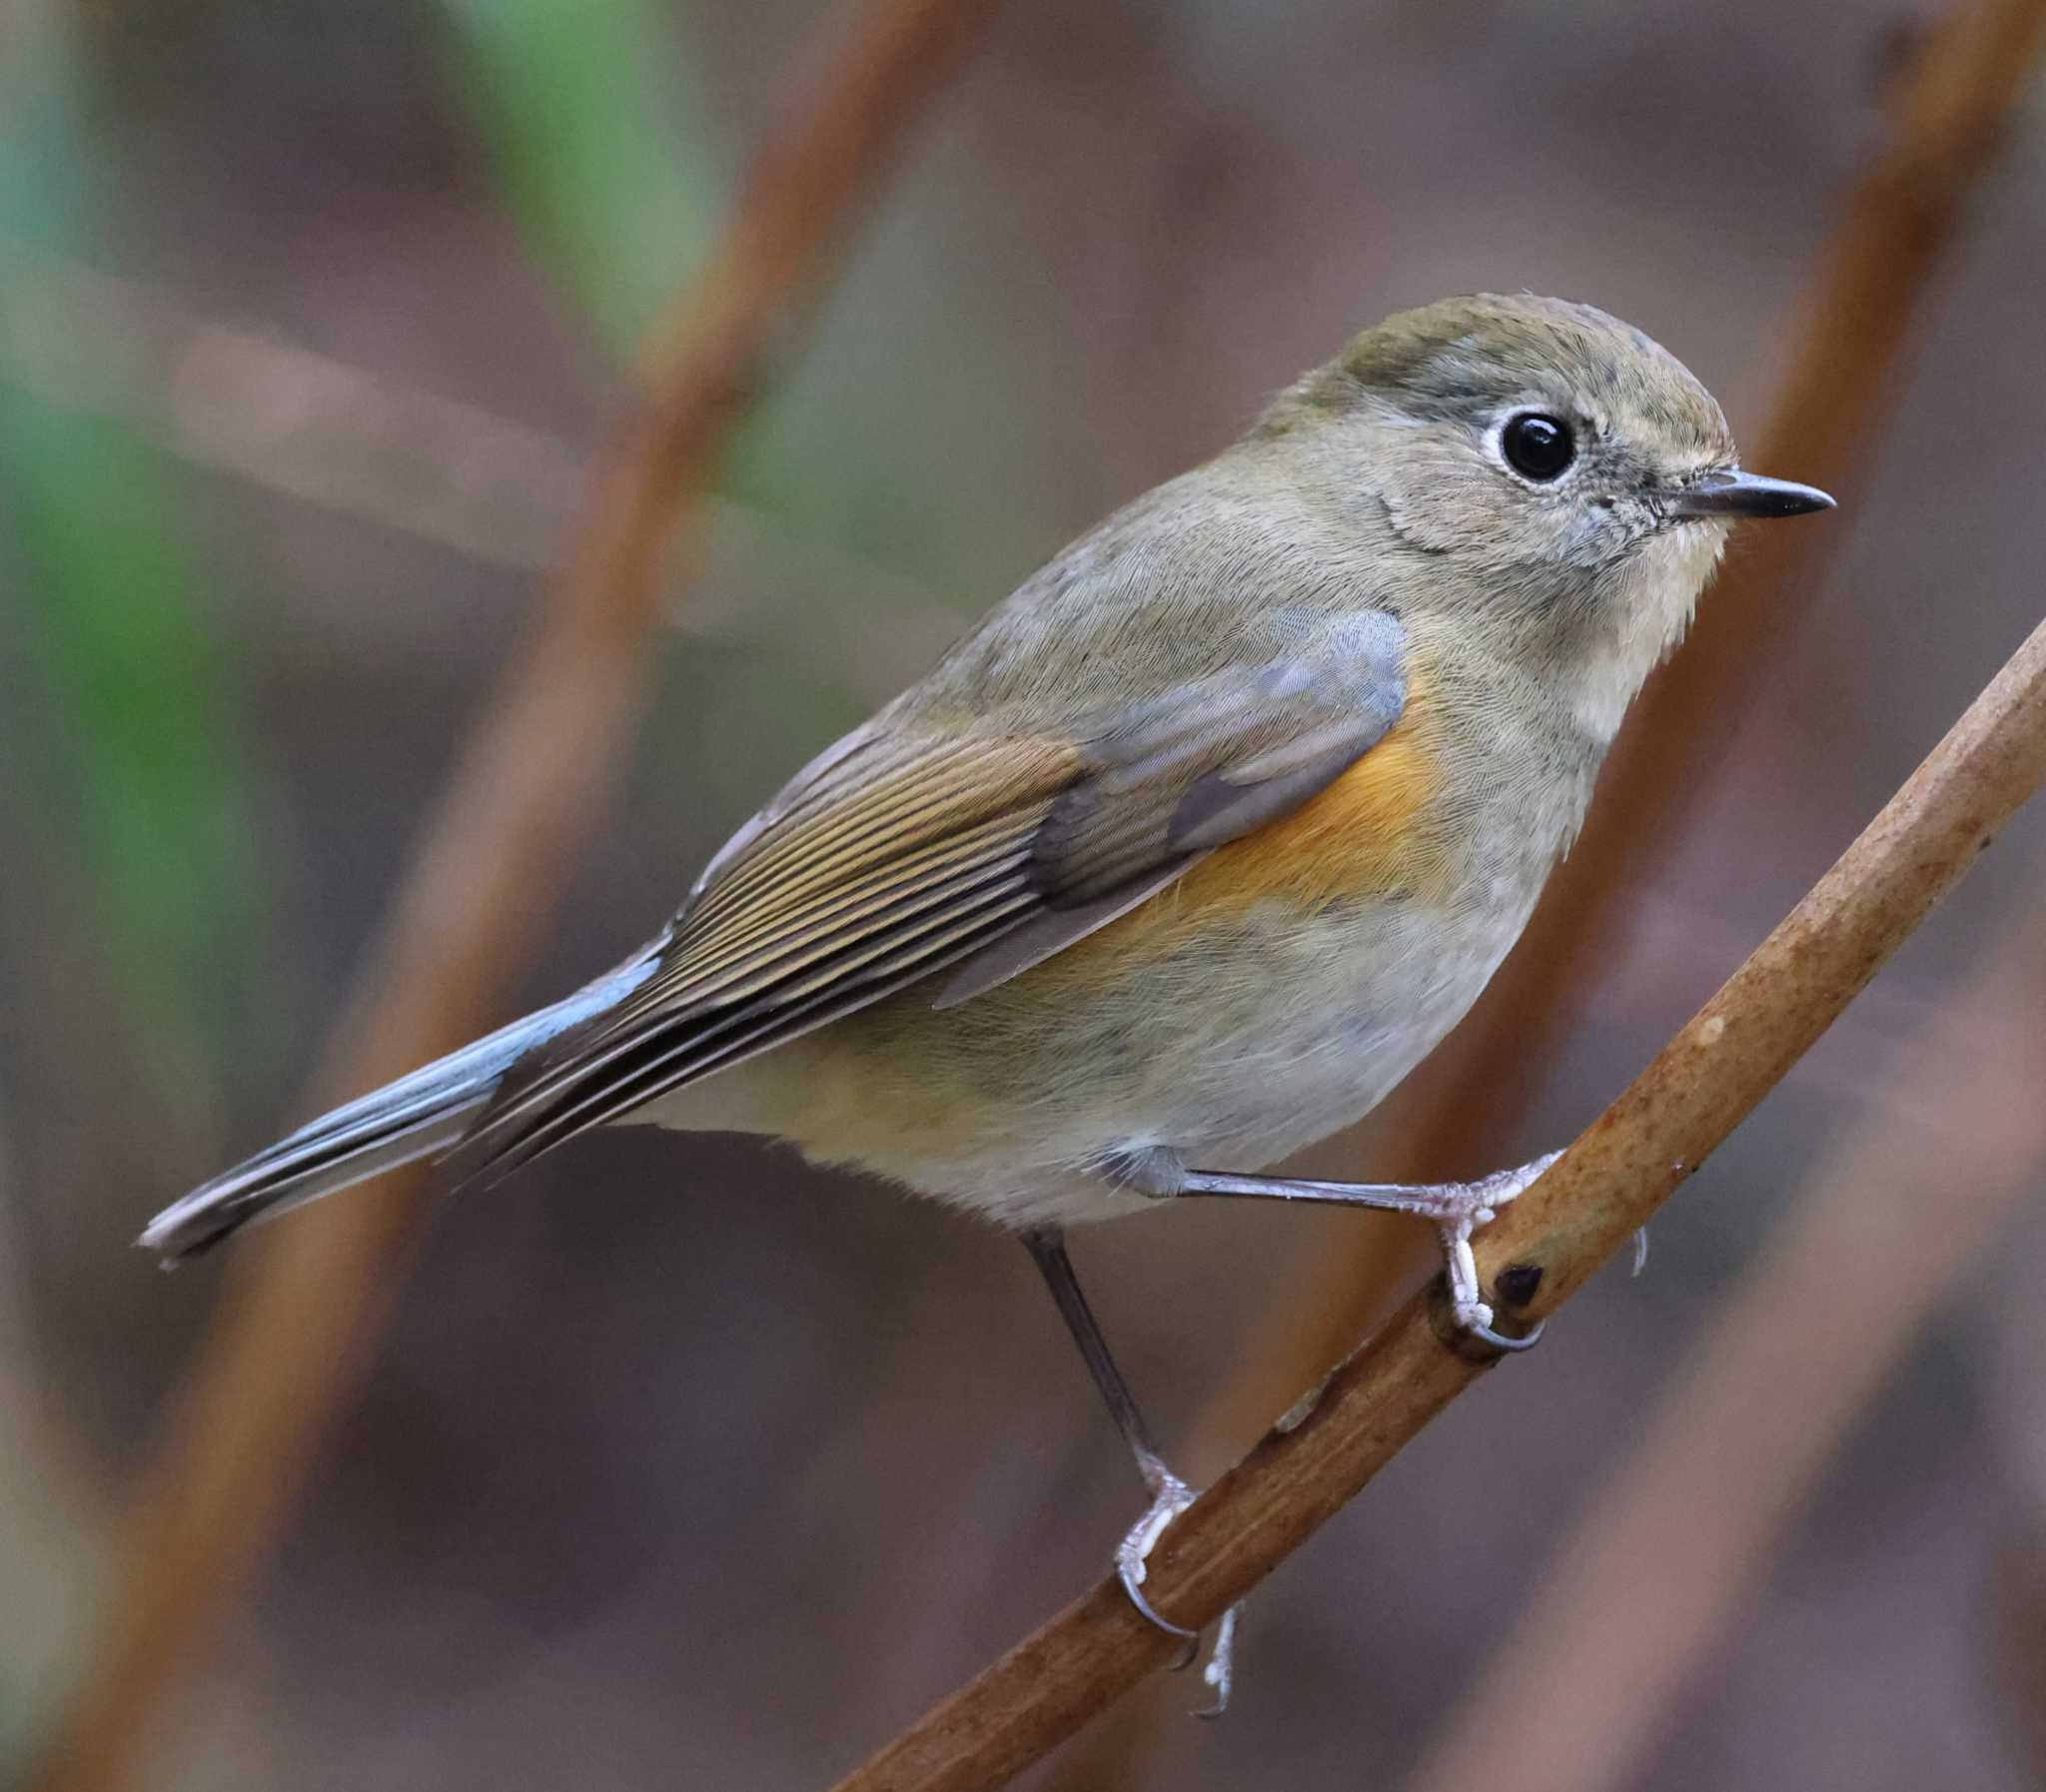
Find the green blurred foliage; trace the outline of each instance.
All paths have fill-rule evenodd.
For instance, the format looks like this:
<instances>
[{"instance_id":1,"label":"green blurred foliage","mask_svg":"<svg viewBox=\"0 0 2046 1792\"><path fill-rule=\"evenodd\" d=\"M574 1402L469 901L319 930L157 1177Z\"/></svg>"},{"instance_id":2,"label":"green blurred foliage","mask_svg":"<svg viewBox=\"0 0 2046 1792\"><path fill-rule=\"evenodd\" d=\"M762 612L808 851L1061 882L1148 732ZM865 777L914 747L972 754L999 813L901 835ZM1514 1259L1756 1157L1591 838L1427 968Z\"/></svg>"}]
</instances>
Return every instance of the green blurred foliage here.
<instances>
[{"instance_id":1,"label":"green blurred foliage","mask_svg":"<svg viewBox=\"0 0 2046 1792\"><path fill-rule=\"evenodd\" d=\"M43 678L53 755L63 769L102 912L111 976L141 1070L168 1114L193 1123L205 1114L232 1012L231 993L252 981L265 909L248 826L245 783L224 712L221 680L201 575L177 522L178 494L159 457L121 427L0 381L0 482L26 574L21 594L30 648ZM48 18L19 33L0 94L0 309L17 320L29 310L38 253L78 254L91 237L92 150L59 28Z\"/></svg>"},{"instance_id":2,"label":"green blurred foliage","mask_svg":"<svg viewBox=\"0 0 2046 1792\"><path fill-rule=\"evenodd\" d=\"M735 182L711 151L703 98L673 15L645 0L593 0L568 8L553 0L443 0L449 74L500 201L534 264L574 308L611 364L622 370L710 250ZM748 647L709 648L701 639L664 658L662 715L678 737L643 744L643 757L692 761L696 735L710 729L730 757L732 729L763 731L758 762L770 765L791 755L785 700L791 675L809 683L797 731L803 740L856 722L877 698L847 666L790 668L786 638L763 656L761 646L787 633L785 607L754 595L738 633ZM874 510L873 460L793 415L781 382L735 431L717 483L785 537L845 541Z\"/></svg>"},{"instance_id":3,"label":"green blurred foliage","mask_svg":"<svg viewBox=\"0 0 2046 1792\"><path fill-rule=\"evenodd\" d=\"M711 165L696 91L668 36L663 12L645 0L597 0L567 8L552 0L445 0L453 78L509 210L534 258L591 321L602 346L616 361L626 361L707 241L725 186Z\"/></svg>"}]
</instances>

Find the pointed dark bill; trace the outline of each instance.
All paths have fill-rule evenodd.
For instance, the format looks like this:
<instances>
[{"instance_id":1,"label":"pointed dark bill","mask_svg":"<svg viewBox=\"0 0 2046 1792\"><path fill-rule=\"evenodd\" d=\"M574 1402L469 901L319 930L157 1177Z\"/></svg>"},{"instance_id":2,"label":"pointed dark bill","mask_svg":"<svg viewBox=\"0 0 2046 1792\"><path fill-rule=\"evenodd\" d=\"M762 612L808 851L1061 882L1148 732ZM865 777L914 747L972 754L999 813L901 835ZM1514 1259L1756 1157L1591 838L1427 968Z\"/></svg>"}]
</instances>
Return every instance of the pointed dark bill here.
<instances>
[{"instance_id":1,"label":"pointed dark bill","mask_svg":"<svg viewBox=\"0 0 2046 1792\"><path fill-rule=\"evenodd\" d=\"M1680 518L1726 515L1764 518L1790 516L1835 507L1835 501L1828 493L1806 484L1776 479L1734 468L1710 472L1684 488L1656 494L1656 501L1665 515Z\"/></svg>"}]
</instances>

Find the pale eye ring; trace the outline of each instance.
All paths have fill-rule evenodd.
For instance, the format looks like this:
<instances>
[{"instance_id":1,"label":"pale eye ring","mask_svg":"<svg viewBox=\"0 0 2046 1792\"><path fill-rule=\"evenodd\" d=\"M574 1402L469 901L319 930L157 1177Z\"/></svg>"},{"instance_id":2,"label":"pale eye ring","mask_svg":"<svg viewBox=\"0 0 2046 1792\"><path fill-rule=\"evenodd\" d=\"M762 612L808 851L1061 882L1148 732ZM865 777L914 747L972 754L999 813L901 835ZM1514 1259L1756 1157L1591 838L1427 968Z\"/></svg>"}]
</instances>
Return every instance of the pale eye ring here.
<instances>
[{"instance_id":1,"label":"pale eye ring","mask_svg":"<svg viewBox=\"0 0 2046 1792\"><path fill-rule=\"evenodd\" d=\"M1574 435L1567 422L1547 413L1526 412L1510 418L1501 431L1501 451L1514 470L1536 482L1549 482L1563 475L1577 455Z\"/></svg>"}]
</instances>

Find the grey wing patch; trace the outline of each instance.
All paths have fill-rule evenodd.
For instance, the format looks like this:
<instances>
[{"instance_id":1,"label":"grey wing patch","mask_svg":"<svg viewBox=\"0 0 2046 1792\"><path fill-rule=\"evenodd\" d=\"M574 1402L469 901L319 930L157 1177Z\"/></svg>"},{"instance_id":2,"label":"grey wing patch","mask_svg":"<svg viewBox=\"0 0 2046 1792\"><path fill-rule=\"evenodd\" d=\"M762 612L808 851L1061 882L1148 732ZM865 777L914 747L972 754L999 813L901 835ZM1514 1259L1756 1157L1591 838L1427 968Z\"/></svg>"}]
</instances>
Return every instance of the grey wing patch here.
<instances>
[{"instance_id":1,"label":"grey wing patch","mask_svg":"<svg viewBox=\"0 0 2046 1792\"><path fill-rule=\"evenodd\" d=\"M1263 774L1247 776L1241 768L1223 767L1203 774L1188 790L1175 813L1169 835L1173 844L1195 853L1205 852L1292 811L1349 769L1384 736L1385 728L1360 741L1358 732L1323 749L1288 761Z\"/></svg>"},{"instance_id":2,"label":"grey wing patch","mask_svg":"<svg viewBox=\"0 0 2046 1792\"><path fill-rule=\"evenodd\" d=\"M1372 655L1328 670L1301 658L1218 674L1151 703L1097 734L1093 745L1116 759L1060 796L1037 835L1031 866L1047 906L959 964L937 993L932 1007L948 1010L1001 985L1114 921L1175 880L1214 849L1293 812L1364 757L1398 722L1407 698L1402 635L1393 618L1376 614Z\"/></svg>"}]
</instances>

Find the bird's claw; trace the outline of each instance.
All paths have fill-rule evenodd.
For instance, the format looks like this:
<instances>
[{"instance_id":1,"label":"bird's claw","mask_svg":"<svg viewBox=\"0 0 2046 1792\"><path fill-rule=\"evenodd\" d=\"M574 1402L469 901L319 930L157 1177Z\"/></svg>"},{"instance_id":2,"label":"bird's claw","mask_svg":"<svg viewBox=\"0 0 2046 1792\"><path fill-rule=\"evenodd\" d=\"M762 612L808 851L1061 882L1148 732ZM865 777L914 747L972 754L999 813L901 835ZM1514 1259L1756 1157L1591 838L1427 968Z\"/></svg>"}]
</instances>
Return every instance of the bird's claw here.
<instances>
[{"instance_id":1,"label":"bird's claw","mask_svg":"<svg viewBox=\"0 0 2046 1792\"><path fill-rule=\"evenodd\" d=\"M1158 1612L1141 1589L1147 1576L1147 1557L1172 1519L1194 1502L1198 1494L1181 1479L1161 1467L1154 1480L1154 1496L1151 1505L1120 1542L1114 1555L1118 1576L1133 1605L1155 1627L1187 1642L1188 1648L1176 1671L1189 1666L1199 1653L1200 1632L1173 1622Z\"/></svg>"},{"instance_id":2,"label":"bird's claw","mask_svg":"<svg viewBox=\"0 0 2046 1792\"><path fill-rule=\"evenodd\" d=\"M1242 1606L1240 1602L1227 1609L1219 1623L1215 1645L1203 1674L1204 1681L1212 1689L1213 1697L1209 1703L1196 1709L1194 1716L1206 1720L1218 1719L1227 1711L1232 1693L1235 1633Z\"/></svg>"},{"instance_id":3,"label":"bird's claw","mask_svg":"<svg viewBox=\"0 0 2046 1792\"><path fill-rule=\"evenodd\" d=\"M1444 1249L1451 1301L1452 1323L1462 1333L1505 1353L1528 1351L1539 1341L1545 1323L1538 1323L1524 1336L1510 1336L1495 1330L1495 1309L1484 1299L1471 1239L1474 1233L1495 1220L1501 1210L1534 1185L1563 1154L1556 1151L1515 1169L1499 1172L1466 1186L1460 1199L1437 1215Z\"/></svg>"},{"instance_id":4,"label":"bird's claw","mask_svg":"<svg viewBox=\"0 0 2046 1792\"><path fill-rule=\"evenodd\" d=\"M1154 1495L1150 1507L1119 1543L1114 1557L1118 1577L1133 1606L1154 1627L1185 1642L1185 1651L1174 1671L1182 1671L1193 1663L1200 1653L1201 1632L1171 1621L1156 1609L1144 1592L1148 1555L1171 1522L1199 1496L1194 1489L1160 1464L1151 1477ZM1238 1605L1224 1613L1203 1679L1213 1691L1212 1701L1194 1714L1204 1718L1220 1717L1228 1706L1233 1682L1234 1644Z\"/></svg>"},{"instance_id":5,"label":"bird's claw","mask_svg":"<svg viewBox=\"0 0 2046 1792\"><path fill-rule=\"evenodd\" d=\"M1453 1322L1462 1334L1506 1353L1519 1353L1533 1348L1539 1341L1545 1328L1546 1321L1538 1322L1525 1335L1511 1336L1498 1332L1491 1324L1491 1308L1483 1303L1476 1303L1470 1315L1460 1310L1453 1311Z\"/></svg>"}]
</instances>

